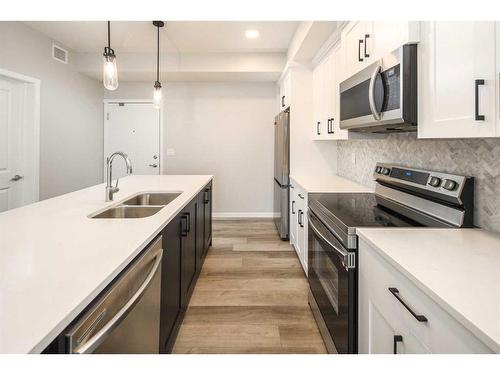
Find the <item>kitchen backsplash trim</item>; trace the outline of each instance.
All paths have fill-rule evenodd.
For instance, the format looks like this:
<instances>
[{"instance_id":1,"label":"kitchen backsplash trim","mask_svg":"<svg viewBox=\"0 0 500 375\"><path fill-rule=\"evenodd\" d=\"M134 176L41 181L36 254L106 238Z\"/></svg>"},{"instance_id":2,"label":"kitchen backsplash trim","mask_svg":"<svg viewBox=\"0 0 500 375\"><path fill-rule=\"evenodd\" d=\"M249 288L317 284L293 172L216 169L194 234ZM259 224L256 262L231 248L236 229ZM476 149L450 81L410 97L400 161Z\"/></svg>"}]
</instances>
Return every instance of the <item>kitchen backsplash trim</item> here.
<instances>
[{"instance_id":1,"label":"kitchen backsplash trim","mask_svg":"<svg viewBox=\"0 0 500 375\"><path fill-rule=\"evenodd\" d=\"M373 171L377 162L395 163L407 166L475 177L475 198L474 221L476 226L500 233L500 139L437 139L427 140L418 139L414 133L388 135L381 139L350 140L337 142L338 174L369 187L374 187Z\"/></svg>"}]
</instances>

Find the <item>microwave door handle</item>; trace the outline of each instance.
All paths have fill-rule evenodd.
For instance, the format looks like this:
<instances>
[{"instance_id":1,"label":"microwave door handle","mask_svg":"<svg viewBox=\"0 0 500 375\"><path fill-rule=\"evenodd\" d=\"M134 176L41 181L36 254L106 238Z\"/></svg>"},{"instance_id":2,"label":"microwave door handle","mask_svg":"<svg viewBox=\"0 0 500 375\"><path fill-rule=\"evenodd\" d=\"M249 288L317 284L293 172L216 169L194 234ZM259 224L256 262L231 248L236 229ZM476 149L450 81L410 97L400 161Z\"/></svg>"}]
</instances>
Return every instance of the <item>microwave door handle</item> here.
<instances>
[{"instance_id":1,"label":"microwave door handle","mask_svg":"<svg viewBox=\"0 0 500 375\"><path fill-rule=\"evenodd\" d=\"M107 323L104 326L98 333L83 344L73 350L73 354L86 354L92 352L95 348L98 345L118 326L133 308L145 292L155 275L161 264L162 257L162 253L161 251L156 255L154 264L150 272L142 284L127 303L123 306L113 318Z\"/></svg>"},{"instance_id":2,"label":"microwave door handle","mask_svg":"<svg viewBox=\"0 0 500 375\"><path fill-rule=\"evenodd\" d=\"M324 241L339 254L342 258L344 262L344 264L348 264L347 262L348 254L346 251L341 249L333 244L322 234L321 233L318 228L314 225L310 215L309 216L309 223L308 221L309 226L314 232L317 235Z\"/></svg>"},{"instance_id":3,"label":"microwave door handle","mask_svg":"<svg viewBox=\"0 0 500 375\"><path fill-rule=\"evenodd\" d=\"M368 95L369 93L369 103L371 111L374 117L377 121L381 119L381 115L377 110L375 104L375 81L377 76L380 72L381 70L381 66L377 65L372 74L370 79L369 90Z\"/></svg>"}]
</instances>

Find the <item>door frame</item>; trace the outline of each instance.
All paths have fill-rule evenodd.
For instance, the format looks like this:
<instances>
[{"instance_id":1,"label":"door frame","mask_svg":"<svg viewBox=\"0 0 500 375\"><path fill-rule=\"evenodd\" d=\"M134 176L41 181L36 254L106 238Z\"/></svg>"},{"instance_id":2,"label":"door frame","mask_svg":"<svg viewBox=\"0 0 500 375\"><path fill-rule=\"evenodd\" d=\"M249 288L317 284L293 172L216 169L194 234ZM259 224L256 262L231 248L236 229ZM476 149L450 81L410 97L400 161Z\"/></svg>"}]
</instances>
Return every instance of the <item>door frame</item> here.
<instances>
[{"instance_id":1,"label":"door frame","mask_svg":"<svg viewBox=\"0 0 500 375\"><path fill-rule=\"evenodd\" d=\"M28 76L4 69L0 69L0 77L6 77L24 84L24 89L25 107L27 102L29 111L24 111L23 114L29 114L23 118L23 154L28 163L26 163L26 169L24 172L26 176L23 187L23 205L29 204L39 201L40 180L40 96L41 80L33 77ZM25 136L29 133L29 137Z\"/></svg>"},{"instance_id":2,"label":"door frame","mask_svg":"<svg viewBox=\"0 0 500 375\"><path fill-rule=\"evenodd\" d=\"M104 99L103 102L103 165L105 165L104 159L105 157L104 153L105 141L105 123L107 120L108 107L110 104L125 103L141 103L154 104L152 99ZM158 159L160 170L160 175L165 174L162 157L163 153L163 133L164 129L163 114L164 105L162 101L159 111L159 154ZM103 182L106 182L106 170L103 170Z\"/></svg>"}]
</instances>

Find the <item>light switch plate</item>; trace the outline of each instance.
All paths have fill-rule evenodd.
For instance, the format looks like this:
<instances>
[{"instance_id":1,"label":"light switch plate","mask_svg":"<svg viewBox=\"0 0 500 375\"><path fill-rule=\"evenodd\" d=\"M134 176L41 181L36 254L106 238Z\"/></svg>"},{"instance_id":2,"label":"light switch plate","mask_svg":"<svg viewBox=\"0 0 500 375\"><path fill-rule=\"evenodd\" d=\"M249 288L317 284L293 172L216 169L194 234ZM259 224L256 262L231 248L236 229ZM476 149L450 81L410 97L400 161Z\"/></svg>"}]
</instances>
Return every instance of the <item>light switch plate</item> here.
<instances>
[{"instance_id":1,"label":"light switch plate","mask_svg":"<svg viewBox=\"0 0 500 375\"><path fill-rule=\"evenodd\" d=\"M173 148L167 148L166 152L167 156L175 156L175 149Z\"/></svg>"}]
</instances>

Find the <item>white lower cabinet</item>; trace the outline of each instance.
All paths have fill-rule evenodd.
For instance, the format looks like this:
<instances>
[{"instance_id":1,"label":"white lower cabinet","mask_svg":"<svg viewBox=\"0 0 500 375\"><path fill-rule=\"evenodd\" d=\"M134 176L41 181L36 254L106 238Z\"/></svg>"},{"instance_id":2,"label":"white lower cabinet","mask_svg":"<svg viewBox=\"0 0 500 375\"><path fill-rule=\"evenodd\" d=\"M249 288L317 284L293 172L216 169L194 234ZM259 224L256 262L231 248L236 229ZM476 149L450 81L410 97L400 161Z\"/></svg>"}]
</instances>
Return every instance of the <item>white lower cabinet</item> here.
<instances>
[{"instance_id":1,"label":"white lower cabinet","mask_svg":"<svg viewBox=\"0 0 500 375\"><path fill-rule=\"evenodd\" d=\"M379 255L378 250L374 249L360 238L359 243L359 341L359 353L389 354L391 353L404 354L433 353L490 353L493 352L466 328L431 299L411 281ZM393 289L394 295L388 288L395 288L397 292ZM420 317L413 316L412 312Z\"/></svg>"},{"instance_id":2,"label":"white lower cabinet","mask_svg":"<svg viewBox=\"0 0 500 375\"><path fill-rule=\"evenodd\" d=\"M289 224L290 241L294 248L305 272L307 276L307 248L308 244L307 233L307 192L304 190L292 179L290 189L290 226Z\"/></svg>"}]
</instances>

